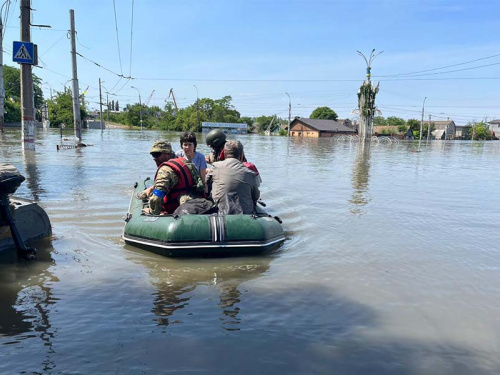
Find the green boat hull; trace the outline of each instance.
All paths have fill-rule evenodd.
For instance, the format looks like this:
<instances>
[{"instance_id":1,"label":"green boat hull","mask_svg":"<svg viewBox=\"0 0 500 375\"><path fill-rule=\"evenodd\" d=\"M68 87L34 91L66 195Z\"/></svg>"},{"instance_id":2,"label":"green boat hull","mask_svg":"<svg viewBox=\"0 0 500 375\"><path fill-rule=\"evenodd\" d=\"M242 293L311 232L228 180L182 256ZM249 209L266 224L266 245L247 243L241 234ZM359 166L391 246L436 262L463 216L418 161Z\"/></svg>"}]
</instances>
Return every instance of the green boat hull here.
<instances>
[{"instance_id":1,"label":"green boat hull","mask_svg":"<svg viewBox=\"0 0 500 375\"><path fill-rule=\"evenodd\" d=\"M279 219L272 217L258 207L257 215L221 215L217 214L203 215L154 215L144 214L142 210L149 206L135 196L145 188L137 185L132 195L122 239L127 243L168 257L231 256L237 256L258 254L270 251L280 246L285 239L284 231Z\"/></svg>"}]
</instances>

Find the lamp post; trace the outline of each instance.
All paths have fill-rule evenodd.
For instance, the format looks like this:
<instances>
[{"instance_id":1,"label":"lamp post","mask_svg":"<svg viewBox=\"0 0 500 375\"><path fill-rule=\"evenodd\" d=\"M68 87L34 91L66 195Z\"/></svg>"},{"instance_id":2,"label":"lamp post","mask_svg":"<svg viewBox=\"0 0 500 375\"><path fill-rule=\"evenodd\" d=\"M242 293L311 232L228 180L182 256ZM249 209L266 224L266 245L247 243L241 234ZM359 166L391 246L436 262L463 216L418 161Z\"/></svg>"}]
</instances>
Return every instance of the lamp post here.
<instances>
[{"instance_id":1,"label":"lamp post","mask_svg":"<svg viewBox=\"0 0 500 375\"><path fill-rule=\"evenodd\" d=\"M196 85L194 85L192 86L196 89L197 95L197 102L196 100L197 106L197 126L199 126L199 99L198 90Z\"/></svg>"},{"instance_id":2,"label":"lamp post","mask_svg":"<svg viewBox=\"0 0 500 375\"><path fill-rule=\"evenodd\" d=\"M288 136L290 136L290 132L291 116L291 100L290 95L286 92L284 93L288 96L289 100L289 109L288 126Z\"/></svg>"},{"instance_id":3,"label":"lamp post","mask_svg":"<svg viewBox=\"0 0 500 375\"><path fill-rule=\"evenodd\" d=\"M423 126L424 116L424 112L426 97L425 97L423 102L422 113L421 124L420 128L419 141L418 152L420 152L421 141L422 139Z\"/></svg>"},{"instance_id":4,"label":"lamp post","mask_svg":"<svg viewBox=\"0 0 500 375\"><path fill-rule=\"evenodd\" d=\"M142 108L141 95L139 89L138 90L135 86L131 86L131 88L133 88L137 90L139 95L139 99L140 111L139 110L140 119L141 131L143 130L143 126L142 113Z\"/></svg>"}]
</instances>

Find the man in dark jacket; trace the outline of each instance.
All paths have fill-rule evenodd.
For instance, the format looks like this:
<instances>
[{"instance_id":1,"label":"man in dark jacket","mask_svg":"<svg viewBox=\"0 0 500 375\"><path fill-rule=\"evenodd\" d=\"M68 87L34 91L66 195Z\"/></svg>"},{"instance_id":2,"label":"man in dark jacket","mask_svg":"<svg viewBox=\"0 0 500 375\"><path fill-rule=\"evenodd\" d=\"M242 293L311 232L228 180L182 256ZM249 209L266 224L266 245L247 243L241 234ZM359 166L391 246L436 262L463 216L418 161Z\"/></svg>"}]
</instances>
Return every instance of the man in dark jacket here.
<instances>
[{"instance_id":1,"label":"man in dark jacket","mask_svg":"<svg viewBox=\"0 0 500 375\"><path fill-rule=\"evenodd\" d=\"M258 175L242 163L243 155L243 145L238 141L227 140L224 146L225 159L222 161L214 162L213 167L207 174L207 182L211 190L211 196L214 202L218 207L220 212L226 214L251 214L255 213L255 205L260 196L260 192L258 186Z\"/></svg>"}]
</instances>

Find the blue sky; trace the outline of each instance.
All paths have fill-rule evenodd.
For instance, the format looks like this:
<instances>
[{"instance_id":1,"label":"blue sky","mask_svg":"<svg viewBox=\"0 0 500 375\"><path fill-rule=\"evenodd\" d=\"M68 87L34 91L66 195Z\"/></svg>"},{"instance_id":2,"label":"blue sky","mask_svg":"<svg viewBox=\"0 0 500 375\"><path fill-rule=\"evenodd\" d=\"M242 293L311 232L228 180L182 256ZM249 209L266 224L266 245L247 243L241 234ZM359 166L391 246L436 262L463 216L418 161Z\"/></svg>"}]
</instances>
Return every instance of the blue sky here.
<instances>
[{"instance_id":1,"label":"blue sky","mask_svg":"<svg viewBox=\"0 0 500 375\"><path fill-rule=\"evenodd\" d=\"M365 77L365 61L355 52L385 51L372 63L372 81L381 83L377 104L383 115L420 119L423 101L426 96L425 117L431 114L435 120L451 119L460 124L475 120L500 118L500 45L498 15L500 8L499 1L382 0L378 1L210 0L95 0L32 0L32 24L52 25L52 29L32 27L32 41L38 45L41 68L34 68L34 72L44 81L43 89L47 98L51 89L60 91L71 77L70 40L66 37L69 26L69 9L74 9L78 36L77 51L87 59L78 57L78 77L81 92L89 87L86 99L92 108L98 108L98 79L103 79L103 90L111 93L110 99L118 100L121 106L138 102L138 92L129 86L140 89L143 103L155 89L150 104L163 106L172 87L180 108L192 104L197 96L216 99L231 94L236 109L244 116L274 115L288 117L288 91L292 105L292 116L308 117L317 106L327 106L335 110L341 118L355 118L351 111L357 107L357 91ZM11 2L11 12L7 20L4 41L4 64L12 66L12 41L19 40L19 0ZM133 79L119 78L119 74Z\"/></svg>"}]
</instances>

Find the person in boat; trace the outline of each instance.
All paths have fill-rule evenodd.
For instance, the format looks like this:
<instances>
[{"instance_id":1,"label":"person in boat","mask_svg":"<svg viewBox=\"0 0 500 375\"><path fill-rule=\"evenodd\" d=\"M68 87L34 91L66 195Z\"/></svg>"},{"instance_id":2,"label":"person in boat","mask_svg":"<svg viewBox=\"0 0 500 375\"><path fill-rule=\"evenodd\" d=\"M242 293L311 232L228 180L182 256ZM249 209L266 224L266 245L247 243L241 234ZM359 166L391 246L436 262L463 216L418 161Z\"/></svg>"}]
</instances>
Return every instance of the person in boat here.
<instances>
[{"instance_id":1,"label":"person in boat","mask_svg":"<svg viewBox=\"0 0 500 375\"><path fill-rule=\"evenodd\" d=\"M217 161L224 161L225 157L224 145L226 144L226 136L224 132L219 129L214 129L207 134L206 141L207 145L211 147L212 149L211 153L205 157L207 163L212 164ZM259 186L262 181L258 170L256 166L252 163L247 161L244 152L242 158L243 165L255 172L258 177L257 181Z\"/></svg>"},{"instance_id":2,"label":"person in boat","mask_svg":"<svg viewBox=\"0 0 500 375\"><path fill-rule=\"evenodd\" d=\"M204 185L204 190L207 194L206 179L207 165L204 155L197 151L196 150L197 144L196 135L192 132L184 132L180 137L180 145L182 149L176 152L176 157L183 157L188 160L194 163L199 172Z\"/></svg>"},{"instance_id":3,"label":"person in boat","mask_svg":"<svg viewBox=\"0 0 500 375\"><path fill-rule=\"evenodd\" d=\"M172 150L171 144L166 140L157 141L153 144L150 152L158 168L154 180L154 185L140 193L138 197L141 199L145 199L149 198L149 209L144 211L156 215L163 213L172 213L180 204L184 203L188 200L199 196L203 189L203 184L196 166L190 161L182 157L176 158L175 154Z\"/></svg>"},{"instance_id":4,"label":"person in boat","mask_svg":"<svg viewBox=\"0 0 500 375\"><path fill-rule=\"evenodd\" d=\"M224 155L224 146L226 142L226 134L222 130L218 129L214 129L207 134L206 139L206 144L213 149L212 150L209 155L206 156L206 163L213 164L214 162L224 160L225 156Z\"/></svg>"},{"instance_id":5,"label":"person in boat","mask_svg":"<svg viewBox=\"0 0 500 375\"><path fill-rule=\"evenodd\" d=\"M219 212L225 214L254 214L256 203L260 196L257 174L243 164L243 145L238 141L229 140L225 142L224 148L225 160L214 162L213 167L207 174L207 183L211 192L212 199L219 209Z\"/></svg>"}]
</instances>

